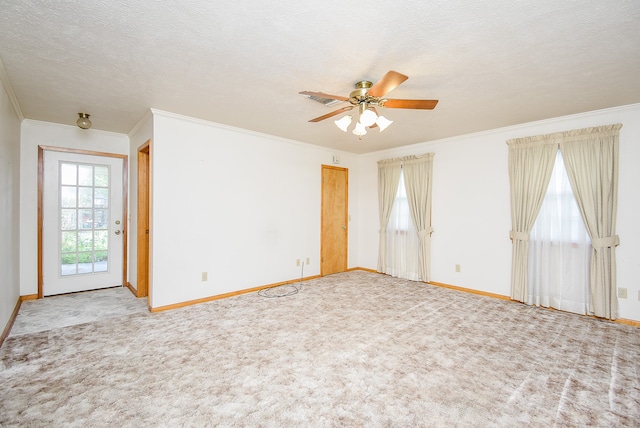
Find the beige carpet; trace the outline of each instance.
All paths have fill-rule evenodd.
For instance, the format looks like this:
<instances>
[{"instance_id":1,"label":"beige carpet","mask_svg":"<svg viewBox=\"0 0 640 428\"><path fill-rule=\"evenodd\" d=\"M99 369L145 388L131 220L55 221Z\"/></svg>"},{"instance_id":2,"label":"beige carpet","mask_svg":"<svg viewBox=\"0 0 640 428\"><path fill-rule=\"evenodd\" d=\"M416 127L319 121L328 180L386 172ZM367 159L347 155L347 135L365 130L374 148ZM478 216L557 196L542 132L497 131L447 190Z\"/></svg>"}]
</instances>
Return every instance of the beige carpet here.
<instances>
[{"instance_id":1,"label":"beige carpet","mask_svg":"<svg viewBox=\"0 0 640 428\"><path fill-rule=\"evenodd\" d=\"M349 272L306 282L298 294L284 298L267 299L253 293L157 314L138 313L29 334L10 335L0 350L0 426L201 426L327 427L506 426L640 426L640 329L554 311L545 310L365 272Z\"/></svg>"},{"instance_id":2,"label":"beige carpet","mask_svg":"<svg viewBox=\"0 0 640 428\"><path fill-rule=\"evenodd\" d=\"M43 299L25 301L21 303L19 314L14 323L10 333L11 336L17 336L90 322L101 321L109 318L120 317L132 314L148 312L146 299L136 299L128 288L118 287L92 291L47 297Z\"/></svg>"}]
</instances>

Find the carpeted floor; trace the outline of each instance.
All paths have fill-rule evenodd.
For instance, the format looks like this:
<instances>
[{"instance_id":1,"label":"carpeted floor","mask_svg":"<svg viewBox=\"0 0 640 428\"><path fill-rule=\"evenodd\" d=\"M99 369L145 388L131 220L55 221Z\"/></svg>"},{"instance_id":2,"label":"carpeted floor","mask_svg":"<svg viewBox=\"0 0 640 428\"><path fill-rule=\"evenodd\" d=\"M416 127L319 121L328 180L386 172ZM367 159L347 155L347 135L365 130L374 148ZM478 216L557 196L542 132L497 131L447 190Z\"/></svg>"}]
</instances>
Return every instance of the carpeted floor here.
<instances>
[{"instance_id":1,"label":"carpeted floor","mask_svg":"<svg viewBox=\"0 0 640 428\"><path fill-rule=\"evenodd\" d=\"M575 315L551 311L364 272L348 272L306 282L298 294L284 298L267 299L253 293L155 314L135 313L45 331L9 336L0 350L0 426L208 426L320 427L517 426L640 426L640 329Z\"/></svg>"},{"instance_id":2,"label":"carpeted floor","mask_svg":"<svg viewBox=\"0 0 640 428\"><path fill-rule=\"evenodd\" d=\"M91 322L102 321L109 318L120 317L132 314L148 312L146 299L136 299L128 288L119 287L54 296L43 299L23 301L21 305L19 315L16 319L9 335L14 336L34 333L64 327Z\"/></svg>"}]
</instances>

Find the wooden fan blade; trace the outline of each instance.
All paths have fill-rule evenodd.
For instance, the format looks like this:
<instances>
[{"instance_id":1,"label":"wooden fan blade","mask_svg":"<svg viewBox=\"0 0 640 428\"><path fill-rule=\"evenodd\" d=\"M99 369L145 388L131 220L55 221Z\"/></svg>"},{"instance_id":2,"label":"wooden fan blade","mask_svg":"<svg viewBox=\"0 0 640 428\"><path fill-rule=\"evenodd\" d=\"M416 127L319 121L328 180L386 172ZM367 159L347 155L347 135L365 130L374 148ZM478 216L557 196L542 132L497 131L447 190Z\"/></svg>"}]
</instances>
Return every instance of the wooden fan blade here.
<instances>
[{"instance_id":1,"label":"wooden fan blade","mask_svg":"<svg viewBox=\"0 0 640 428\"><path fill-rule=\"evenodd\" d=\"M350 99L347 97L341 96L328 94L321 92L306 91L302 91L298 93L301 94L309 96L313 96L328 99L333 99L343 101L347 101Z\"/></svg>"},{"instance_id":2,"label":"wooden fan blade","mask_svg":"<svg viewBox=\"0 0 640 428\"><path fill-rule=\"evenodd\" d=\"M438 102L438 100L417 100L395 99L389 99L384 102L383 106L386 108L393 108L416 109L434 109Z\"/></svg>"},{"instance_id":3,"label":"wooden fan blade","mask_svg":"<svg viewBox=\"0 0 640 428\"><path fill-rule=\"evenodd\" d=\"M313 119L309 120L309 122L318 122L323 120L334 116L346 111L350 110L355 106L347 106L342 108L326 114L322 116L317 117Z\"/></svg>"},{"instance_id":4,"label":"wooden fan blade","mask_svg":"<svg viewBox=\"0 0 640 428\"><path fill-rule=\"evenodd\" d=\"M389 71L386 75L372 86L368 92L368 94L374 97L382 97L408 79L408 76L402 74L395 71Z\"/></svg>"}]
</instances>

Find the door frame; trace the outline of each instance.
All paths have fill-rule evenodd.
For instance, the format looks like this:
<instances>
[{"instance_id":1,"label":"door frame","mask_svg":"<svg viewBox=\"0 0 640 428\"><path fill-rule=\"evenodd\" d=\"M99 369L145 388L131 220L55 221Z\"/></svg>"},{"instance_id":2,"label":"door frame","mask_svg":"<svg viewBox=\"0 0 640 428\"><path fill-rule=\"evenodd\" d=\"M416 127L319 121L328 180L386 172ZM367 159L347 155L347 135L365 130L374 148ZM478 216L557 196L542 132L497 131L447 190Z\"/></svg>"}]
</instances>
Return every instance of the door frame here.
<instances>
[{"instance_id":1,"label":"door frame","mask_svg":"<svg viewBox=\"0 0 640 428\"><path fill-rule=\"evenodd\" d=\"M147 297L149 303L150 289L150 269L151 263L150 248L151 230L150 226L151 222L150 197L151 179L151 139L149 139L138 148L137 163L137 255L137 274L136 297Z\"/></svg>"},{"instance_id":2,"label":"door frame","mask_svg":"<svg viewBox=\"0 0 640 428\"><path fill-rule=\"evenodd\" d=\"M37 271L38 291L37 298L40 299L44 297L43 290L43 219L44 215L43 211L44 191L44 155L45 151L50 151L63 152L75 154L95 156L115 158L120 158L123 162L122 192L123 198L122 204L123 210L123 223L122 227L123 241L123 259L122 286L126 286L127 282L128 236L128 207L127 203L128 199L128 155L85 150L51 146L38 145L38 155L37 204Z\"/></svg>"}]
</instances>

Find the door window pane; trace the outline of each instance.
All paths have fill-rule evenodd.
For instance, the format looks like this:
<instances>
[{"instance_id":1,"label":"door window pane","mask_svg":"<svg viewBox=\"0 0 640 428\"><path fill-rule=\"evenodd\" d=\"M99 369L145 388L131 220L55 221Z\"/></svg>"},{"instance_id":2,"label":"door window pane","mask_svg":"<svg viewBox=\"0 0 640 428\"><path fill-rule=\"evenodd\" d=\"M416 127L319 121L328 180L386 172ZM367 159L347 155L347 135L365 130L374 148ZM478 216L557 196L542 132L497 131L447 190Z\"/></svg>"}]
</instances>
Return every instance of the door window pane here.
<instances>
[{"instance_id":1,"label":"door window pane","mask_svg":"<svg viewBox=\"0 0 640 428\"><path fill-rule=\"evenodd\" d=\"M95 231L94 234L94 249L97 250L107 250L108 246L108 231L104 230L106 231Z\"/></svg>"},{"instance_id":2,"label":"door window pane","mask_svg":"<svg viewBox=\"0 0 640 428\"><path fill-rule=\"evenodd\" d=\"M94 209L94 215L93 224L94 230L107 229L108 227L108 210L104 209Z\"/></svg>"},{"instance_id":3,"label":"door window pane","mask_svg":"<svg viewBox=\"0 0 640 428\"><path fill-rule=\"evenodd\" d=\"M75 208L77 205L77 199L76 194L77 187L63 186L61 188L61 207L66 208Z\"/></svg>"},{"instance_id":4,"label":"door window pane","mask_svg":"<svg viewBox=\"0 0 640 428\"><path fill-rule=\"evenodd\" d=\"M94 185L97 187L109 187L109 168L105 166L95 166L95 174Z\"/></svg>"},{"instance_id":5,"label":"door window pane","mask_svg":"<svg viewBox=\"0 0 640 428\"><path fill-rule=\"evenodd\" d=\"M63 276L68 275L73 275L77 274L77 264L76 253L63 253L61 257L61 273Z\"/></svg>"},{"instance_id":6,"label":"door window pane","mask_svg":"<svg viewBox=\"0 0 640 428\"><path fill-rule=\"evenodd\" d=\"M60 181L61 185L66 185L77 186L77 166L74 164L65 163L61 165L61 176Z\"/></svg>"},{"instance_id":7,"label":"door window pane","mask_svg":"<svg viewBox=\"0 0 640 428\"><path fill-rule=\"evenodd\" d=\"M77 211L79 212L79 216L78 229L85 230L91 230L93 227L93 210L89 209L81 209Z\"/></svg>"},{"instance_id":8,"label":"door window pane","mask_svg":"<svg viewBox=\"0 0 640 428\"><path fill-rule=\"evenodd\" d=\"M104 208L108 207L108 199L109 193L108 189L104 188L95 188L95 192L94 205L97 208Z\"/></svg>"},{"instance_id":9,"label":"door window pane","mask_svg":"<svg viewBox=\"0 0 640 428\"><path fill-rule=\"evenodd\" d=\"M62 236L61 250L64 254L64 252L77 252L77 234L74 230L74 232L62 232L61 236Z\"/></svg>"},{"instance_id":10,"label":"door window pane","mask_svg":"<svg viewBox=\"0 0 640 428\"><path fill-rule=\"evenodd\" d=\"M93 167L90 165L78 165L78 184L81 186L93 186Z\"/></svg>"},{"instance_id":11,"label":"door window pane","mask_svg":"<svg viewBox=\"0 0 640 428\"><path fill-rule=\"evenodd\" d=\"M77 209L66 209L62 208L61 211L61 230L76 230L76 217Z\"/></svg>"},{"instance_id":12,"label":"door window pane","mask_svg":"<svg viewBox=\"0 0 640 428\"><path fill-rule=\"evenodd\" d=\"M60 272L63 276L67 275L86 274L108 271L109 237L108 223L109 219L109 178L110 170L108 166L65 162L60 162L59 172L60 176L60 205L59 209L60 227Z\"/></svg>"},{"instance_id":13,"label":"door window pane","mask_svg":"<svg viewBox=\"0 0 640 428\"><path fill-rule=\"evenodd\" d=\"M79 187L78 190L78 207L87 208L92 208L93 204L92 200L93 198L93 188L89 187Z\"/></svg>"}]
</instances>

